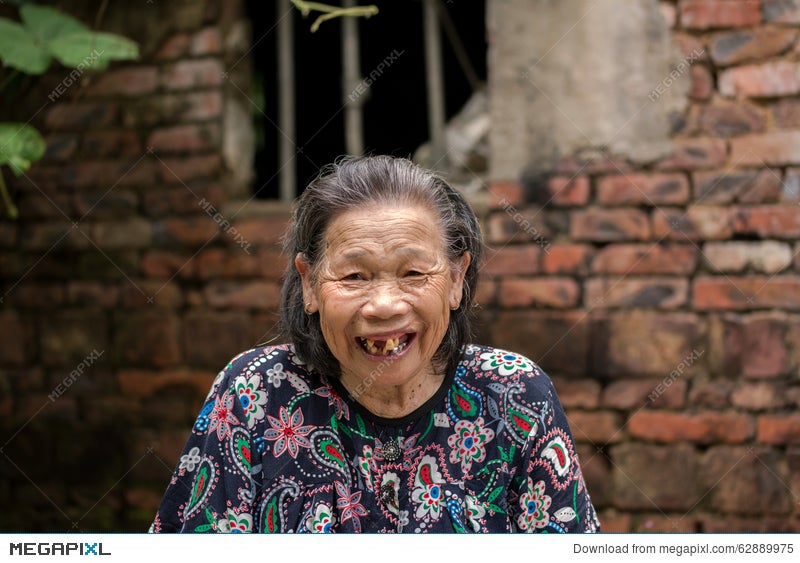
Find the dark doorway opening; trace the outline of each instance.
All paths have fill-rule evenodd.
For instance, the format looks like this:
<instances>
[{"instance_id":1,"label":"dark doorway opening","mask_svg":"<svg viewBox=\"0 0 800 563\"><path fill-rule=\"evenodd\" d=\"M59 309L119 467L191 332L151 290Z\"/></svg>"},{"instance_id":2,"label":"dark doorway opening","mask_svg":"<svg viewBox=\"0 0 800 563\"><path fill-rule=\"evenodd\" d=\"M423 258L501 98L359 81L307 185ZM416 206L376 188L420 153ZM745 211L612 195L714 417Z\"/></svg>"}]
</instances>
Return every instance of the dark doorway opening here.
<instances>
[{"instance_id":1,"label":"dark doorway opening","mask_svg":"<svg viewBox=\"0 0 800 563\"><path fill-rule=\"evenodd\" d=\"M369 19L359 18L361 75L366 77L383 63L381 74L370 81L369 93L363 109L365 153L370 154L389 154L409 157L428 137L422 6L420 1L374 0L380 12ZM298 192L318 173L319 169L345 153L344 104L342 99L341 22L335 19L323 23L315 33L309 31L314 17L305 18L295 9L292 15L295 36L296 146L295 166ZM276 17L257 17L264 8L255 0L247 0L252 27L255 97L263 99L263 113L255 110L254 117L257 134L254 192L258 198L271 199L279 197L279 168L278 144L281 133L278 128ZM470 65L481 82L486 80L486 47L485 3L477 0L457 2L440 2L459 37ZM468 78L451 43L442 31L442 48L447 118L454 116L472 95L474 86Z\"/></svg>"}]
</instances>

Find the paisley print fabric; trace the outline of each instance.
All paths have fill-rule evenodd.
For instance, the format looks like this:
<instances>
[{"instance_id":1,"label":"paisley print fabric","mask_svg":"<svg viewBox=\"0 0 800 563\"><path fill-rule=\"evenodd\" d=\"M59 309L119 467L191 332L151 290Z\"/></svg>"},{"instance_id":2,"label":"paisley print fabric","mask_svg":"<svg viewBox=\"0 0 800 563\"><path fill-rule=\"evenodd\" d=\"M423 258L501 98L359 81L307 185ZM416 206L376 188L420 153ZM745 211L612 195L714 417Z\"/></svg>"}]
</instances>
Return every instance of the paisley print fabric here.
<instances>
[{"instance_id":1,"label":"paisley print fabric","mask_svg":"<svg viewBox=\"0 0 800 563\"><path fill-rule=\"evenodd\" d=\"M154 532L293 532L297 533L378 532L550 532L599 532L599 523L586 488L565 415L548 376L531 360L511 352L475 345L467 346L456 372L444 377L439 391L423 407L401 419L378 418L362 407L335 380L307 369L289 344L249 350L234 358L215 379L149 531Z\"/></svg>"}]
</instances>

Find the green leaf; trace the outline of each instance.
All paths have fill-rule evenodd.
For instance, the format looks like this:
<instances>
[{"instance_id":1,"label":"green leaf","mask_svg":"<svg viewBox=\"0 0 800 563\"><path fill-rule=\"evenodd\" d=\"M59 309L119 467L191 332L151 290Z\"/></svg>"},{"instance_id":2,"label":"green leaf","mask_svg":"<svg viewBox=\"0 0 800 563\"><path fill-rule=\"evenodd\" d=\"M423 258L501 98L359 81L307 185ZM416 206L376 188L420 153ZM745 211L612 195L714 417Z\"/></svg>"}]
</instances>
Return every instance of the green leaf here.
<instances>
[{"instance_id":1,"label":"green leaf","mask_svg":"<svg viewBox=\"0 0 800 563\"><path fill-rule=\"evenodd\" d=\"M30 34L27 29L18 23L4 18L0 18L0 58L5 66L15 68L29 74L42 74L50 65L51 57L47 49Z\"/></svg>"},{"instance_id":2,"label":"green leaf","mask_svg":"<svg viewBox=\"0 0 800 563\"><path fill-rule=\"evenodd\" d=\"M29 168L32 163L42 157L46 148L46 142L35 128L29 125L21 123L0 123L0 165L7 164L18 177Z\"/></svg>"},{"instance_id":3,"label":"green leaf","mask_svg":"<svg viewBox=\"0 0 800 563\"><path fill-rule=\"evenodd\" d=\"M53 56L65 67L98 70L104 70L112 60L136 60L139 56L139 47L134 41L115 34L103 32L76 32L58 37L49 42L48 46Z\"/></svg>"},{"instance_id":4,"label":"green leaf","mask_svg":"<svg viewBox=\"0 0 800 563\"><path fill-rule=\"evenodd\" d=\"M503 486L499 486L493 490L488 497L488 502L491 503L500 495L503 489Z\"/></svg>"},{"instance_id":5,"label":"green leaf","mask_svg":"<svg viewBox=\"0 0 800 563\"><path fill-rule=\"evenodd\" d=\"M44 45L62 35L78 32L90 32L89 28L79 20L53 7L27 4L20 7L20 16L29 32Z\"/></svg>"}]
</instances>

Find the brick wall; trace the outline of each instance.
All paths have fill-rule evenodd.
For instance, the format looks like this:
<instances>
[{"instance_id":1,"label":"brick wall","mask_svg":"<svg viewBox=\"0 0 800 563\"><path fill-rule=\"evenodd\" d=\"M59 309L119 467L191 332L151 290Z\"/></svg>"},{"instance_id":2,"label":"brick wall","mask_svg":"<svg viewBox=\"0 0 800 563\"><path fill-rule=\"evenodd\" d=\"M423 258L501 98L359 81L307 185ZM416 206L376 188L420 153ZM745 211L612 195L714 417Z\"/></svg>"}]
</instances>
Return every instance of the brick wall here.
<instances>
[{"instance_id":1,"label":"brick wall","mask_svg":"<svg viewBox=\"0 0 800 563\"><path fill-rule=\"evenodd\" d=\"M482 329L486 341L531 355L554 378L580 448L589 485L607 531L800 531L800 172L800 83L797 78L800 27L800 3L783 1L681 0L659 3L692 78L687 110L672 117L674 154L644 165L600 152L565 156L546 176L535 181L495 181L489 188L485 229L494 250L484 270Z\"/></svg>"},{"instance_id":2,"label":"brick wall","mask_svg":"<svg viewBox=\"0 0 800 563\"><path fill-rule=\"evenodd\" d=\"M553 376L578 441L590 489L607 531L800 531L800 147L800 83L796 82L800 8L785 0L662 1L661 8L690 66L692 84L687 111L673 117L675 153L645 166L599 152L566 156L548 177L537 182L493 181L478 205L491 248L479 293L481 341L528 354ZM30 117L48 136L48 155L13 186L21 220L0 222L0 492L1 530L52 531L142 531L149 523L211 379L231 355L274 336L279 275L284 263L276 245L286 223L285 208L248 200L249 187L236 156L248 154L248 137L230 126L246 108L248 39L239 2L189 0L130 11L108 6L104 28L132 35L144 45L142 59L84 79L53 100L47 96L65 77L55 69L10 114Z\"/></svg>"}]
</instances>

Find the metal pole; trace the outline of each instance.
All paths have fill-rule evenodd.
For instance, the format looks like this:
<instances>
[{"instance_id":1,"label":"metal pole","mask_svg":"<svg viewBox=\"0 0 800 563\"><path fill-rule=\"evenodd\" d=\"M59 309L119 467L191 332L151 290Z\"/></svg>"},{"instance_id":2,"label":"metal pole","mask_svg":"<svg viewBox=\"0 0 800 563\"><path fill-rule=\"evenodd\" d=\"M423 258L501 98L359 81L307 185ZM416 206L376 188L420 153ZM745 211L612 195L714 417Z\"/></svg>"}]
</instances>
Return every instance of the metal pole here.
<instances>
[{"instance_id":1,"label":"metal pole","mask_svg":"<svg viewBox=\"0 0 800 563\"><path fill-rule=\"evenodd\" d=\"M279 181L281 201L288 203L292 201L296 195L295 140L296 136L295 127L295 95L294 54L294 9L291 5L289 0L278 0L277 5L278 31L277 36L278 46L278 97L279 115L278 119L279 135Z\"/></svg>"},{"instance_id":2,"label":"metal pole","mask_svg":"<svg viewBox=\"0 0 800 563\"><path fill-rule=\"evenodd\" d=\"M342 102L345 107L345 132L346 152L351 155L362 155L364 150L363 131L363 117L362 113L363 99L361 94L356 93L355 89L360 81L359 45L358 24L357 17L342 17L342 54L343 66L342 89ZM343 0L343 7L352 7L356 5L355 0Z\"/></svg>"},{"instance_id":3,"label":"metal pole","mask_svg":"<svg viewBox=\"0 0 800 563\"><path fill-rule=\"evenodd\" d=\"M445 137L444 133L445 121L444 89L440 31L437 18L436 0L424 0L424 28L428 108L429 131L431 144L431 155L434 168L443 168L446 163L442 162L445 156Z\"/></svg>"}]
</instances>

